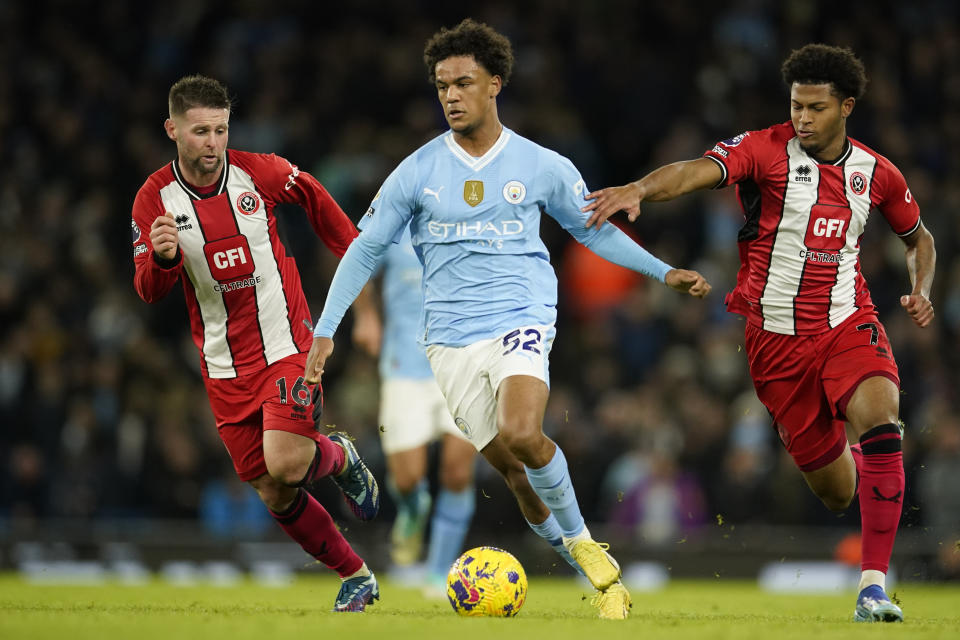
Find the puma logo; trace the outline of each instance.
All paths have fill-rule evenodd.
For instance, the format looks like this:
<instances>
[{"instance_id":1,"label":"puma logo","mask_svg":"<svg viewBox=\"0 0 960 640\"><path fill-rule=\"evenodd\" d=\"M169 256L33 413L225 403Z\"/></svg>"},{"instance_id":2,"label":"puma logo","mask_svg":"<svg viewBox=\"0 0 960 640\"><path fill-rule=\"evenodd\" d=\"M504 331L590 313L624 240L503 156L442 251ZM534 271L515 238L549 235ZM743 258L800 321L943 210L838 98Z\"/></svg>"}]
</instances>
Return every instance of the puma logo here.
<instances>
[{"instance_id":1,"label":"puma logo","mask_svg":"<svg viewBox=\"0 0 960 640\"><path fill-rule=\"evenodd\" d=\"M886 501L895 503L899 504L901 500L902 491L898 491L894 496L888 497L880 493L875 485L872 489L874 496L872 499L876 501Z\"/></svg>"},{"instance_id":2,"label":"puma logo","mask_svg":"<svg viewBox=\"0 0 960 640\"><path fill-rule=\"evenodd\" d=\"M423 192L424 194L431 195L435 197L439 204L440 200L439 195L442 190L445 186L441 186L435 191L427 187L424 187Z\"/></svg>"}]
</instances>

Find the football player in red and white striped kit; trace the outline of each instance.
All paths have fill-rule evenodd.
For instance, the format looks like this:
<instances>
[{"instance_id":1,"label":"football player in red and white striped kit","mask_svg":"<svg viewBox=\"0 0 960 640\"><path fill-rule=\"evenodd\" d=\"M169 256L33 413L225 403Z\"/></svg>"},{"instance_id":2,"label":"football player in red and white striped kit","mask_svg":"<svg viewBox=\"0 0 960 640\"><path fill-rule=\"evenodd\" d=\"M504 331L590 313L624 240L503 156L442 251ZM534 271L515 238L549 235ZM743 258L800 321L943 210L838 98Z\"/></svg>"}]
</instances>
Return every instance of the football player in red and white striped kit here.
<instances>
[{"instance_id":1,"label":"football player in red and white striped kit","mask_svg":"<svg viewBox=\"0 0 960 640\"><path fill-rule=\"evenodd\" d=\"M770 412L783 443L815 494L833 511L845 510L859 491L862 522L862 574L854 619L860 621L902 621L902 612L885 594L885 578L901 513L904 484L899 416L899 377L891 346L878 318L860 268L860 241L870 211L877 210L903 242L911 289L899 302L918 327L928 327L935 314L929 298L935 269L934 239L920 220L919 208L899 170L885 157L846 135L846 121L867 85L863 63L848 49L811 43L792 52L782 65L782 76L790 91L790 121L721 141L701 158L662 166L636 182L590 193L588 226L600 224L616 211L625 210L631 222L637 218L641 201L665 201L696 190L735 184L746 219L738 237L741 262L736 288L727 298L728 310L747 316L745 349L757 394ZM848 422L860 441L849 446L843 422Z\"/></svg>"},{"instance_id":2,"label":"football player in red and white striped kit","mask_svg":"<svg viewBox=\"0 0 960 640\"><path fill-rule=\"evenodd\" d=\"M201 367L218 430L240 478L255 489L282 529L316 559L336 571L344 579L334 611L360 611L379 595L375 577L346 541L325 508L303 487L328 475L339 485L349 506L360 519L373 519L380 505L377 483L345 434L321 435L316 423L322 403L320 389L304 383L303 370L312 339L312 322L296 265L279 240L274 208L277 203L296 203L305 210L316 234L340 258L357 234L354 225L320 183L282 157L227 149L231 102L225 87L215 79L190 75L177 81L169 91L169 117L164 124L167 136L177 144L177 158L151 175L138 192L132 210L136 291L146 302L155 302L167 294L178 280L182 281L194 341L200 353ZM372 299L366 298L369 312L373 312Z\"/></svg>"}]
</instances>

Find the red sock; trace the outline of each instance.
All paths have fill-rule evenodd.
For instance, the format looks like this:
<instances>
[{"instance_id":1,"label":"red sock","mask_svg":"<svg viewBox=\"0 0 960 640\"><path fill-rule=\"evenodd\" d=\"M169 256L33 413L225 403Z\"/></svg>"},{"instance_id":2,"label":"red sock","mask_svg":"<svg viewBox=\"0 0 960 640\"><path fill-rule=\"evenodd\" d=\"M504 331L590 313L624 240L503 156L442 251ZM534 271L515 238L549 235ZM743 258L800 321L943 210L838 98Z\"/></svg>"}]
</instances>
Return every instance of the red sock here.
<instances>
[{"instance_id":1,"label":"red sock","mask_svg":"<svg viewBox=\"0 0 960 640\"><path fill-rule=\"evenodd\" d=\"M345 454L343 448L324 436L316 444L316 451L315 456L304 477L296 486L303 486L334 473L344 466Z\"/></svg>"},{"instance_id":2,"label":"red sock","mask_svg":"<svg viewBox=\"0 0 960 640\"><path fill-rule=\"evenodd\" d=\"M872 428L861 437L859 442L862 455L853 455L859 471L859 492L862 528L862 570L877 570L887 572L901 513L905 482L901 449L902 437L900 427L894 424L884 424Z\"/></svg>"},{"instance_id":3,"label":"red sock","mask_svg":"<svg viewBox=\"0 0 960 640\"><path fill-rule=\"evenodd\" d=\"M281 513L270 512L284 531L309 554L338 573L342 577L349 575L360 569L363 561L352 549L334 523L332 518L318 501L306 491L300 488L292 504Z\"/></svg>"},{"instance_id":4,"label":"red sock","mask_svg":"<svg viewBox=\"0 0 960 640\"><path fill-rule=\"evenodd\" d=\"M863 466L863 455L860 443L856 443L849 446L855 462L855 467L857 471L856 478L857 485L854 496L858 496L859 492L860 478L860 470Z\"/></svg>"}]
</instances>

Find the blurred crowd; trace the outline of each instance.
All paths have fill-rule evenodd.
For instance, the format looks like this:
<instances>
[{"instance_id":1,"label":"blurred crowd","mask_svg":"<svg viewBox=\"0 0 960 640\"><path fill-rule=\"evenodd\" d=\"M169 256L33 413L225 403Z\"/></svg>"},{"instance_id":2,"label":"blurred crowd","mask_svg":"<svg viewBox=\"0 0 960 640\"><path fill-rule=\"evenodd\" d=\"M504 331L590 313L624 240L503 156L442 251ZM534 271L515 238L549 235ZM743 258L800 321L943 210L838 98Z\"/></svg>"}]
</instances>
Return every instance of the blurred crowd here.
<instances>
[{"instance_id":1,"label":"blurred crowd","mask_svg":"<svg viewBox=\"0 0 960 640\"><path fill-rule=\"evenodd\" d=\"M134 194L148 175L174 158L175 148L162 131L168 87L182 75L199 72L222 79L235 98L230 147L281 154L322 181L356 221L390 170L405 156L446 127L422 63L422 44L440 26L451 26L465 16L459 6L437 2L356 0L334 11L321 4L278 1L129 3L38 0L32 3L0 2L0 369L0 528L29 527L44 518L201 518L214 533L237 531L224 523L243 521L254 532L270 526L251 491L236 480L210 415L179 286L159 304L146 305L134 293L129 218ZM622 183L667 162L697 157L722 138L788 120L788 94L778 70L788 51L811 41L850 46L865 62L871 83L848 123L848 134L888 156L905 175L938 248L934 326L921 332L897 305L909 288L901 243L878 214L862 240L863 269L900 364L907 487L903 527L920 527L944 548L941 571L960 575L960 493L960 420L957 415L960 354L960 225L952 216L960 207L960 6L950 0L911 2L654 2L545 0L523 2L489 1L473 15L511 37L516 55L515 75L498 100L506 126L572 159L592 189ZM736 233L743 219L732 188L649 206L628 232L669 263L701 270L715 286L707 302L688 299L596 260L546 216L542 228L560 277L558 336L551 359L552 395L544 430L564 447L587 521L610 524L645 544L670 544L712 522L832 525L840 521L809 494L752 392L742 348L743 321L722 307L737 270ZM349 430L382 479L383 465L377 437L375 361L351 349L346 323L325 377L327 423ZM282 234L299 264L314 316L318 315L337 260L319 243L298 208L279 209ZM475 528L503 518L507 490L481 465L482 491Z\"/></svg>"}]
</instances>

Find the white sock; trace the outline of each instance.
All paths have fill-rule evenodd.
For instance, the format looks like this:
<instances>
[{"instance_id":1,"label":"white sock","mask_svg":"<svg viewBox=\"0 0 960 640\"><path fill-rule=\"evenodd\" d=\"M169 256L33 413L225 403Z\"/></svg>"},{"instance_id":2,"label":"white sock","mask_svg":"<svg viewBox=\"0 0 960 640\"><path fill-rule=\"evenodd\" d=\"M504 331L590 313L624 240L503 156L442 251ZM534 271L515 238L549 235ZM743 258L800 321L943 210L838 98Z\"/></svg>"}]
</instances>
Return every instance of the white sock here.
<instances>
[{"instance_id":1,"label":"white sock","mask_svg":"<svg viewBox=\"0 0 960 640\"><path fill-rule=\"evenodd\" d=\"M346 580L357 577L366 577L372 574L364 561L361 567L357 571L352 574L340 578L345 581Z\"/></svg>"},{"instance_id":2,"label":"white sock","mask_svg":"<svg viewBox=\"0 0 960 640\"><path fill-rule=\"evenodd\" d=\"M872 585L879 585L885 592L885 575L883 572L876 570L863 570L858 588L858 591L862 591L865 588Z\"/></svg>"},{"instance_id":3,"label":"white sock","mask_svg":"<svg viewBox=\"0 0 960 640\"><path fill-rule=\"evenodd\" d=\"M588 528L584 526L581 532L571 537L564 536L562 539L564 545L567 549L569 551L573 545L581 541L592 539Z\"/></svg>"}]
</instances>

